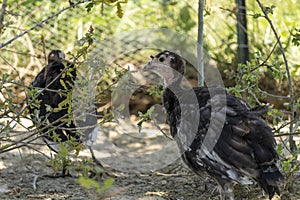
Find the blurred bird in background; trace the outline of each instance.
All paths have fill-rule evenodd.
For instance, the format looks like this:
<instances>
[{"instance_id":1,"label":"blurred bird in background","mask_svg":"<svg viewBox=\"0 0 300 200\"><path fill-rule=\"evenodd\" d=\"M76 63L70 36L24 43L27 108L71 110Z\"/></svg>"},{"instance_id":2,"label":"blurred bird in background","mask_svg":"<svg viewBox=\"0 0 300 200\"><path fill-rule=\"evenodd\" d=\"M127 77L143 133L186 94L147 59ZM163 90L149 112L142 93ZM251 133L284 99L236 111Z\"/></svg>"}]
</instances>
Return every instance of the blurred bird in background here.
<instances>
[{"instance_id":1,"label":"blurred bird in background","mask_svg":"<svg viewBox=\"0 0 300 200\"><path fill-rule=\"evenodd\" d=\"M74 88L74 83L77 76L77 71L73 64L65 59L65 54L60 50L52 50L48 56L48 63L36 77L32 84L33 89L36 90L36 94L32 100L29 107L30 115L34 124L40 132L43 139L50 149L58 153L61 149L61 144L68 145L72 144L76 150L76 148L80 149L80 145L83 143L89 148L92 154L93 154L91 147L92 144L96 139L98 133L98 129L96 107L86 108L85 110L81 110L81 113L86 113L85 119L75 121L72 115L72 105L71 107L72 92ZM68 173L64 167L63 168L62 176Z\"/></svg>"}]
</instances>

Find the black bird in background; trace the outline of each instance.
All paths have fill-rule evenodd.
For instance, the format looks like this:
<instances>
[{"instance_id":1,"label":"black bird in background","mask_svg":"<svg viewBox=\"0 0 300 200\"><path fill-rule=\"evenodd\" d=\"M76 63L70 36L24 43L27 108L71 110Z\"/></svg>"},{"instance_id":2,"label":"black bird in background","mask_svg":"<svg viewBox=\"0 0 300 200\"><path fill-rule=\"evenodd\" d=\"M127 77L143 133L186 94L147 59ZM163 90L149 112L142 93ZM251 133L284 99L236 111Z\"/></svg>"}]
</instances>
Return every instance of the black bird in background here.
<instances>
[{"instance_id":1,"label":"black bird in background","mask_svg":"<svg viewBox=\"0 0 300 200\"><path fill-rule=\"evenodd\" d=\"M65 60L65 54L60 50L52 50L48 56L48 63L36 77L31 86L38 90L36 98L31 101L34 102L30 105L29 109L31 117L34 123L40 131L43 136L43 139L50 149L56 152L60 151L60 144L69 140L79 144L83 142L91 149L91 144L95 141L98 132L98 128L96 114L96 108L89 109L85 120L75 122L68 110L71 103L71 98L70 96L74 87L74 82L77 75L77 71L73 64ZM81 133L76 127L79 123L81 128L83 125L87 127Z\"/></svg>"},{"instance_id":2,"label":"black bird in background","mask_svg":"<svg viewBox=\"0 0 300 200\"><path fill-rule=\"evenodd\" d=\"M223 88L216 86L207 87L207 86L190 89L184 89L180 86L184 72L185 62L178 54L170 51L164 51L153 57L152 55L150 61L144 68L150 70L162 76L165 82L165 88L163 94L163 104L166 110L172 137L174 138L178 146L184 161L197 175L206 172L217 181L219 185L220 195L222 200L228 199L233 200L234 198L233 186L236 184L252 184L255 180L268 194L271 200L275 193L280 194L278 186L278 183L284 179L277 166L278 155L275 149L276 143L271 129L260 117L267 110L263 108L252 108L244 101L232 95L226 94ZM218 126L219 126L220 137L211 140L215 142L210 150L208 146L202 145L206 138L214 138L218 133ZM212 90L215 95L210 95ZM210 124L213 119L214 123Z\"/></svg>"}]
</instances>

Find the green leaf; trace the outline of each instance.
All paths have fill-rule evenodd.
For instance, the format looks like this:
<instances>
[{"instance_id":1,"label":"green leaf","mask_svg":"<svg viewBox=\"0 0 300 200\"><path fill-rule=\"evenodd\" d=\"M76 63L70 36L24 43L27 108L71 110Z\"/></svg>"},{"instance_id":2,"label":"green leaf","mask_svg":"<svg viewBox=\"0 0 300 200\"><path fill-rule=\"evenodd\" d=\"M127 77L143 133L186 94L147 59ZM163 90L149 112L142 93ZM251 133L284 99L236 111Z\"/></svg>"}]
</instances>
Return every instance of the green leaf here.
<instances>
[{"instance_id":1,"label":"green leaf","mask_svg":"<svg viewBox=\"0 0 300 200\"><path fill-rule=\"evenodd\" d=\"M87 4L85 8L87 9L87 12L90 12L93 7L94 7L95 3L96 2L91 2Z\"/></svg>"},{"instance_id":2,"label":"green leaf","mask_svg":"<svg viewBox=\"0 0 300 200\"><path fill-rule=\"evenodd\" d=\"M80 176L77 180L78 183L84 187L89 189L90 188L95 188L98 193L98 194L102 194L112 186L114 182L114 179L109 177L104 182L102 186L96 181L92 179Z\"/></svg>"},{"instance_id":3,"label":"green leaf","mask_svg":"<svg viewBox=\"0 0 300 200\"><path fill-rule=\"evenodd\" d=\"M67 89L67 87L65 83L61 78L60 80L59 80L61 85L62 85L64 89Z\"/></svg>"},{"instance_id":4,"label":"green leaf","mask_svg":"<svg viewBox=\"0 0 300 200\"><path fill-rule=\"evenodd\" d=\"M50 105L46 104L45 103L46 109L47 112L51 112L52 111L52 107Z\"/></svg>"},{"instance_id":5,"label":"green leaf","mask_svg":"<svg viewBox=\"0 0 300 200\"><path fill-rule=\"evenodd\" d=\"M2 76L2 81L5 82L9 76L9 74L8 73L4 73Z\"/></svg>"},{"instance_id":6,"label":"green leaf","mask_svg":"<svg viewBox=\"0 0 300 200\"><path fill-rule=\"evenodd\" d=\"M109 189L113 184L114 183L114 179L110 177L108 178L104 181L104 183L102 189L102 191L105 190Z\"/></svg>"},{"instance_id":7,"label":"green leaf","mask_svg":"<svg viewBox=\"0 0 300 200\"><path fill-rule=\"evenodd\" d=\"M138 129L139 134L140 133L142 129L142 125L144 121L145 120L141 120L137 123Z\"/></svg>"},{"instance_id":8,"label":"green leaf","mask_svg":"<svg viewBox=\"0 0 300 200\"><path fill-rule=\"evenodd\" d=\"M192 18L190 12L191 7L190 6L186 6L184 7L180 10L179 17L179 23L180 27L186 31L188 31L196 25L195 21Z\"/></svg>"},{"instance_id":9,"label":"green leaf","mask_svg":"<svg viewBox=\"0 0 300 200\"><path fill-rule=\"evenodd\" d=\"M179 14L182 21L184 22L188 22L191 18L189 10L189 6L186 6L182 8Z\"/></svg>"},{"instance_id":10,"label":"green leaf","mask_svg":"<svg viewBox=\"0 0 300 200\"><path fill-rule=\"evenodd\" d=\"M122 18L124 13L123 12L122 7L121 9L121 5L119 2L116 4L117 8L117 14L119 18Z\"/></svg>"},{"instance_id":11,"label":"green leaf","mask_svg":"<svg viewBox=\"0 0 300 200\"><path fill-rule=\"evenodd\" d=\"M100 186L98 182L92 179L84 177L82 177L82 176L78 178L77 181L79 184L88 189L92 188L93 187L97 189L97 191L100 190Z\"/></svg>"},{"instance_id":12,"label":"green leaf","mask_svg":"<svg viewBox=\"0 0 300 200\"><path fill-rule=\"evenodd\" d=\"M292 37L292 41L293 45L298 46L300 46L300 30L299 29L295 29L296 33L293 33L291 34L293 38Z\"/></svg>"}]
</instances>

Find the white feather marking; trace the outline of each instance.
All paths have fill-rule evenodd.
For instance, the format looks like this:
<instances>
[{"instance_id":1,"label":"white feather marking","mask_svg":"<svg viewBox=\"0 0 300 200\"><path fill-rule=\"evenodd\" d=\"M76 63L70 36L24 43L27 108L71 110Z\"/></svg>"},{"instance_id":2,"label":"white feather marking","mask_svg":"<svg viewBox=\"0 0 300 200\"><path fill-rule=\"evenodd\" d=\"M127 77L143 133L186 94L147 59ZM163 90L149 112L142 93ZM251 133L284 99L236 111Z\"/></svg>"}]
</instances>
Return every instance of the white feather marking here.
<instances>
[{"instance_id":1,"label":"white feather marking","mask_svg":"<svg viewBox=\"0 0 300 200\"><path fill-rule=\"evenodd\" d=\"M236 170L234 170L232 166L229 165L217 155L214 151L208 152L208 150L204 147L202 145L202 151L209 159L214 161L220 168L223 168L230 179L238 183L245 185L253 184L253 183L250 178L249 178L246 176L244 176ZM201 162L201 158L198 157L197 162L200 166L203 166L203 163ZM239 170L243 173L246 174L250 177L252 177L243 170ZM200 150L198 150L198 154L201 155L200 152Z\"/></svg>"},{"instance_id":2,"label":"white feather marking","mask_svg":"<svg viewBox=\"0 0 300 200\"><path fill-rule=\"evenodd\" d=\"M88 133L87 135L86 142L85 140L85 145L90 147L96 140L98 135L99 127L97 124L91 133L90 131L89 135Z\"/></svg>"}]
</instances>

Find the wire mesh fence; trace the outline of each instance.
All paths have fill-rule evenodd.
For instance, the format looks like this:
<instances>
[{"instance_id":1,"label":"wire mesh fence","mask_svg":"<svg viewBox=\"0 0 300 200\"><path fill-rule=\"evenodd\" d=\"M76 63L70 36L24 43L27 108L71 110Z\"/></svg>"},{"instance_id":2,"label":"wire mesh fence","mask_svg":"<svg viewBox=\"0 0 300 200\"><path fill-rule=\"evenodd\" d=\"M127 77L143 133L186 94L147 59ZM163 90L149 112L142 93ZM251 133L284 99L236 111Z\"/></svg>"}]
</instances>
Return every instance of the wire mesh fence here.
<instances>
[{"instance_id":1,"label":"wire mesh fence","mask_svg":"<svg viewBox=\"0 0 300 200\"><path fill-rule=\"evenodd\" d=\"M155 54L158 50L145 49L145 43L137 40L137 37L145 38L142 32L133 35L123 41L115 37L116 33L128 30L137 22L119 18L116 13L116 8L107 6L104 10L101 6L97 6L89 13L84 4L68 9L69 3L67 2L63 5L56 4L52 2L34 1L25 1L9 5L10 12L6 15L7 26L1 36L2 44L7 46L1 48L1 70L2 86L0 95L3 106L1 109L1 142L2 152L30 144L38 138L44 135L38 135L40 130L34 128L40 125L33 126L30 118L28 114L28 109L33 101L29 100L32 96L32 83L36 76L47 64L47 56L50 51L54 49L60 49L66 53L67 60L78 64L89 57L88 52L93 50L93 48L97 48L98 57L102 60L105 59L110 61L105 63L105 70L101 71L101 77L98 82L96 97L94 103L98 106L99 119L103 119L103 123L107 120L112 120L108 110L110 108L111 94L120 77L129 70L133 71L136 70L146 63L150 54ZM139 108L135 108L141 101L133 101L131 106L135 110L130 112L137 115L138 111L146 111L153 103L153 98L147 95L147 103ZM83 52L88 39L93 39L93 44L88 51ZM81 55L86 54L76 61L76 56ZM90 38L85 34L92 33ZM11 43L7 44L11 39L14 39ZM141 11L139 11L137 16L141 15ZM29 30L27 34L21 35ZM117 51L117 49L122 49L122 51ZM46 119L43 123L47 123Z\"/></svg>"}]
</instances>

